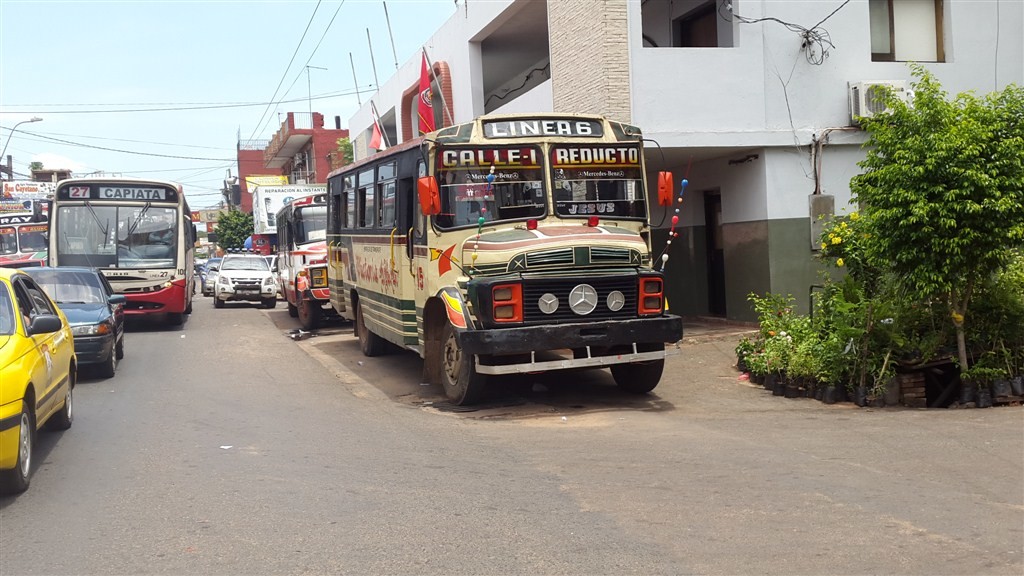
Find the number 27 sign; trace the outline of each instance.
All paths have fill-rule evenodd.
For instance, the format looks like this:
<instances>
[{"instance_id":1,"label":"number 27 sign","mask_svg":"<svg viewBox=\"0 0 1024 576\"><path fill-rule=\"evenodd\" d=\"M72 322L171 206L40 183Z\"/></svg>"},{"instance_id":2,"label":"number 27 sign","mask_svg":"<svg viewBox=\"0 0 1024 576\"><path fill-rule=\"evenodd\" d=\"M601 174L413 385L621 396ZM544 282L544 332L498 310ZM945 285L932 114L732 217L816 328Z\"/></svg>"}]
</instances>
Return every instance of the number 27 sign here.
<instances>
[{"instance_id":1,"label":"number 27 sign","mask_svg":"<svg viewBox=\"0 0 1024 576\"><path fill-rule=\"evenodd\" d=\"M68 198L89 198L90 194L90 187L86 186L73 186L69 188Z\"/></svg>"}]
</instances>

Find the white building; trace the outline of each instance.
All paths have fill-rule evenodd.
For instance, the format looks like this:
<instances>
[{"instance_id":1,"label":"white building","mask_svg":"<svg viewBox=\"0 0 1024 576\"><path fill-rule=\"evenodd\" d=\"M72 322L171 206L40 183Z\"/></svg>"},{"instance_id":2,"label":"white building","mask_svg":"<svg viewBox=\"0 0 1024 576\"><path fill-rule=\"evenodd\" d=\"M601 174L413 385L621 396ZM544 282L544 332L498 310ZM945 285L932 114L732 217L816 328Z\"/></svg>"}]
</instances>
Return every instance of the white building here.
<instances>
[{"instance_id":1,"label":"white building","mask_svg":"<svg viewBox=\"0 0 1024 576\"><path fill-rule=\"evenodd\" d=\"M666 169L689 181L680 213L682 228L666 268L671 310L684 315L717 315L740 320L754 319L746 298L750 292L792 294L806 312L810 287L819 281L813 249L812 215L849 211L849 179L858 172L866 135L851 122L851 88L861 83L907 83L912 80L908 62L919 62L934 74L950 95L969 90L982 94L1024 80L1024 1L1008 0L460 0L456 14L424 45L437 76L434 106L437 126L469 121L480 114L508 112L594 112L639 126L651 141L646 145L649 172ZM417 52L372 96L391 144L414 138L415 100L422 57ZM369 102L348 121L357 159L366 155L372 122ZM651 200L657 254L666 239L669 217Z\"/></svg>"}]
</instances>

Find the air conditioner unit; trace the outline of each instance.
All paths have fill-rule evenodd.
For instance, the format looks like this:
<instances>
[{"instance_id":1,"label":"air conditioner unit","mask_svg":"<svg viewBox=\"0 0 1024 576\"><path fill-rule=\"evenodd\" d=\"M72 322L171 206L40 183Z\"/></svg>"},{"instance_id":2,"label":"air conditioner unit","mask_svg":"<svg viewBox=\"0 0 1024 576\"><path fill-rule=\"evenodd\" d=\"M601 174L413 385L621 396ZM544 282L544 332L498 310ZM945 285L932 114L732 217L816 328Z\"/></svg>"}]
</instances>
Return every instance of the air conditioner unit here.
<instances>
[{"instance_id":1,"label":"air conditioner unit","mask_svg":"<svg viewBox=\"0 0 1024 576\"><path fill-rule=\"evenodd\" d=\"M889 111L882 98L885 88L892 90L896 97L909 104L912 93L908 90L907 81L899 80L893 81L872 81L850 82L849 87L849 97L851 121L856 124L859 118L868 118Z\"/></svg>"}]
</instances>

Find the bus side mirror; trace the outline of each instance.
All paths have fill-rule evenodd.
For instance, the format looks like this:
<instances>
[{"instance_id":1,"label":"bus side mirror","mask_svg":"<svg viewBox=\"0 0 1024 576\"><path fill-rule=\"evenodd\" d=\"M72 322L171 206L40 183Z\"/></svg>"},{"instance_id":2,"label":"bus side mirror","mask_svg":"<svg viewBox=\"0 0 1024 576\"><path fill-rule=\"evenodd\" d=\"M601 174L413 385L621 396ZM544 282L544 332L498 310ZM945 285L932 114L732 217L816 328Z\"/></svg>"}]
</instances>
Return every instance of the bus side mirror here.
<instances>
[{"instance_id":1,"label":"bus side mirror","mask_svg":"<svg viewBox=\"0 0 1024 576\"><path fill-rule=\"evenodd\" d=\"M429 216L440 213L440 195L436 179L432 177L419 177L417 182L418 196L422 214Z\"/></svg>"},{"instance_id":2,"label":"bus side mirror","mask_svg":"<svg viewBox=\"0 0 1024 576\"><path fill-rule=\"evenodd\" d=\"M673 202L673 176L672 172L663 171L658 173L658 203L662 206L671 206Z\"/></svg>"}]
</instances>

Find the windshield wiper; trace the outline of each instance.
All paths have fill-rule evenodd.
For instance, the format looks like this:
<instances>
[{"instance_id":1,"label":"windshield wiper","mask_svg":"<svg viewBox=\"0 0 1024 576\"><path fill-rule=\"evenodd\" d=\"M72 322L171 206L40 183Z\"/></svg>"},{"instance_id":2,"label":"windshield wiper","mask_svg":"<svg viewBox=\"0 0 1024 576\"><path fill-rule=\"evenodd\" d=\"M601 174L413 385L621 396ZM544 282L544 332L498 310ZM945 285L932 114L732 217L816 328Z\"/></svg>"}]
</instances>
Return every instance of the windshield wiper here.
<instances>
[{"instance_id":1,"label":"windshield wiper","mask_svg":"<svg viewBox=\"0 0 1024 576\"><path fill-rule=\"evenodd\" d=\"M107 237L109 229L109 220L106 228L100 220L97 214L89 202L86 202L85 205L89 210L90 213L102 232L104 239L104 245L108 243Z\"/></svg>"},{"instance_id":2,"label":"windshield wiper","mask_svg":"<svg viewBox=\"0 0 1024 576\"><path fill-rule=\"evenodd\" d=\"M142 219L151 206L151 202L147 202L139 213L135 221L130 227L128 231L128 239L130 239L141 222Z\"/></svg>"}]
</instances>

